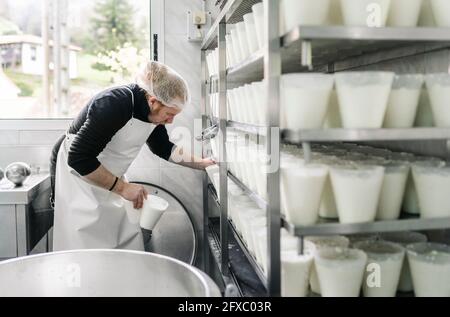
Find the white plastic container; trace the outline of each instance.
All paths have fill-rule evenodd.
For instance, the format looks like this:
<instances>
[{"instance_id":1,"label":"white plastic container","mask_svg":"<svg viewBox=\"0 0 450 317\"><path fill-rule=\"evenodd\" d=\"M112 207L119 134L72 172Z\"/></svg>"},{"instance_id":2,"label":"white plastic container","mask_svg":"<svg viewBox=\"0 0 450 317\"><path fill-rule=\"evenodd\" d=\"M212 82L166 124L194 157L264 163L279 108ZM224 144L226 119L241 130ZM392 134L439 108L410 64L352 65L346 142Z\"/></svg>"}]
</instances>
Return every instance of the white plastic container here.
<instances>
[{"instance_id":1,"label":"white plastic container","mask_svg":"<svg viewBox=\"0 0 450 317\"><path fill-rule=\"evenodd\" d=\"M417 112L417 110L424 80L423 75L401 75L395 77L391 93L389 99L384 122L384 128L409 128L413 127Z\"/></svg>"},{"instance_id":2,"label":"white plastic container","mask_svg":"<svg viewBox=\"0 0 450 317\"><path fill-rule=\"evenodd\" d=\"M384 233L379 237L383 240L399 244L406 248L407 245L415 243L426 242L428 237L420 233L412 232L400 232L396 233ZM398 291L403 292L409 292L413 291L413 287L411 275L409 262L407 257L405 257L401 273L398 287Z\"/></svg>"},{"instance_id":3,"label":"white plastic container","mask_svg":"<svg viewBox=\"0 0 450 317\"><path fill-rule=\"evenodd\" d=\"M361 223L374 221L376 216L377 209L382 187L385 168L380 166L362 166L354 167L341 165L343 166L333 166L331 169L331 179L339 215L339 221L342 223Z\"/></svg>"},{"instance_id":4,"label":"white plastic container","mask_svg":"<svg viewBox=\"0 0 450 317\"><path fill-rule=\"evenodd\" d=\"M342 121L341 116L339 110L339 103L337 93L335 89L333 89L331 93L330 98L328 110L324 123L324 128L329 129L338 128L342 128Z\"/></svg>"},{"instance_id":5,"label":"white plastic container","mask_svg":"<svg viewBox=\"0 0 450 317\"><path fill-rule=\"evenodd\" d=\"M244 59L243 53L241 48L240 47L240 42L237 28L234 29L230 31L231 37L233 44L233 50L236 61L236 63L239 63L243 61Z\"/></svg>"},{"instance_id":6,"label":"white plastic container","mask_svg":"<svg viewBox=\"0 0 450 317\"><path fill-rule=\"evenodd\" d=\"M266 94L264 82L256 82L250 85L250 95L254 104L254 107L256 115L256 124L260 126L267 126L266 114L267 104L265 96Z\"/></svg>"},{"instance_id":7,"label":"white plastic container","mask_svg":"<svg viewBox=\"0 0 450 317\"><path fill-rule=\"evenodd\" d=\"M308 295L309 277L313 261L313 255L298 255L296 251L281 252L281 293L282 297L305 297Z\"/></svg>"},{"instance_id":8,"label":"white plastic container","mask_svg":"<svg viewBox=\"0 0 450 317\"><path fill-rule=\"evenodd\" d=\"M239 47L240 47L243 58L243 59L247 59L250 55L250 49L247 37L247 33L245 24L244 22L240 22L236 24L237 32L238 30Z\"/></svg>"},{"instance_id":9,"label":"white plastic container","mask_svg":"<svg viewBox=\"0 0 450 317\"><path fill-rule=\"evenodd\" d=\"M341 6L344 22L345 25L350 26L375 27L385 27L389 13L391 2L391 0L341 0Z\"/></svg>"},{"instance_id":10,"label":"white plastic container","mask_svg":"<svg viewBox=\"0 0 450 317\"><path fill-rule=\"evenodd\" d=\"M246 30L247 39L249 48L251 54L255 53L259 49L255 23L254 13L249 13L243 16Z\"/></svg>"},{"instance_id":11,"label":"white plastic container","mask_svg":"<svg viewBox=\"0 0 450 317\"><path fill-rule=\"evenodd\" d=\"M321 200L323 190L328 173L328 167L319 165L308 165L302 166L290 164L282 166L281 171L281 194L282 204L285 208L285 213L287 221L296 226L305 226L317 223L319 216L319 207Z\"/></svg>"},{"instance_id":12,"label":"white plastic container","mask_svg":"<svg viewBox=\"0 0 450 317\"><path fill-rule=\"evenodd\" d=\"M264 47L264 40L265 36L264 25L264 6L263 1L252 6L252 11L254 15L256 34L258 42L258 48L261 49Z\"/></svg>"},{"instance_id":13,"label":"white plastic container","mask_svg":"<svg viewBox=\"0 0 450 317\"><path fill-rule=\"evenodd\" d=\"M284 20L284 29L280 31L282 35L300 25L325 25L329 13L330 5L330 0L280 0L281 20Z\"/></svg>"},{"instance_id":14,"label":"white plastic container","mask_svg":"<svg viewBox=\"0 0 450 317\"><path fill-rule=\"evenodd\" d=\"M234 49L234 44L232 40L231 34L227 34L226 37L226 43L227 57L227 61L228 65L227 66L228 68L233 66L237 63L233 49Z\"/></svg>"},{"instance_id":15,"label":"white plastic container","mask_svg":"<svg viewBox=\"0 0 450 317\"><path fill-rule=\"evenodd\" d=\"M367 266L365 271L363 283L363 293L365 297L395 297L397 292L401 271L405 255L405 249L400 245L383 241L365 241L354 244L354 248L362 250L367 254L368 258Z\"/></svg>"},{"instance_id":16,"label":"white plastic container","mask_svg":"<svg viewBox=\"0 0 450 317\"><path fill-rule=\"evenodd\" d=\"M330 5L329 14L327 20L327 24L330 25L341 25L343 24L343 20L341 7L340 0L330 0Z\"/></svg>"},{"instance_id":17,"label":"white plastic container","mask_svg":"<svg viewBox=\"0 0 450 317\"><path fill-rule=\"evenodd\" d=\"M403 209L406 213L410 214L419 215L420 213L420 207L416 187L414 180L412 170L408 178L403 203ZM445 162L438 159L416 158L412 163L416 165L419 164L430 166L439 167L443 167L445 164Z\"/></svg>"},{"instance_id":18,"label":"white plastic container","mask_svg":"<svg viewBox=\"0 0 450 317\"><path fill-rule=\"evenodd\" d=\"M450 246L442 244L432 243L420 243L409 245L407 248L408 257L410 265L415 294L418 297L450 297Z\"/></svg>"},{"instance_id":19,"label":"white plastic container","mask_svg":"<svg viewBox=\"0 0 450 317\"><path fill-rule=\"evenodd\" d=\"M449 102L450 98L450 74L444 73L442 74L435 74L425 75L426 83L430 99L434 120L436 127L446 128L450 127L450 106ZM447 3L450 5L450 2ZM446 14L448 15L448 11Z\"/></svg>"},{"instance_id":20,"label":"white plastic container","mask_svg":"<svg viewBox=\"0 0 450 317\"><path fill-rule=\"evenodd\" d=\"M364 252L355 249L337 248L325 248L316 253L315 258L315 264L321 289L322 297L359 297L360 292L363 280L364 272L367 261L367 256Z\"/></svg>"},{"instance_id":21,"label":"white plastic container","mask_svg":"<svg viewBox=\"0 0 450 317\"><path fill-rule=\"evenodd\" d=\"M436 22L434 16L430 0L423 0L419 20L419 26L434 27L436 26Z\"/></svg>"},{"instance_id":22,"label":"white plastic container","mask_svg":"<svg viewBox=\"0 0 450 317\"><path fill-rule=\"evenodd\" d=\"M147 230L153 230L163 214L167 209L169 207L169 203L167 201L160 197L152 195L148 195L147 200L145 200L141 213L140 222L140 227Z\"/></svg>"},{"instance_id":23,"label":"white plastic container","mask_svg":"<svg viewBox=\"0 0 450 317\"><path fill-rule=\"evenodd\" d=\"M344 128L381 128L383 124L384 118L386 113L387 105L394 77L394 73L388 72L344 72L335 74L336 82L336 87L338 95L341 118Z\"/></svg>"},{"instance_id":24,"label":"white plastic container","mask_svg":"<svg viewBox=\"0 0 450 317\"><path fill-rule=\"evenodd\" d=\"M449 16L450 8L450 2L447 0L431 0L431 5L436 24L441 27L450 27L450 14Z\"/></svg>"},{"instance_id":25,"label":"white plastic container","mask_svg":"<svg viewBox=\"0 0 450 317\"><path fill-rule=\"evenodd\" d=\"M259 229L263 228L267 228L267 218L268 217L264 216L263 217L259 217L254 221L250 223L249 229L247 233L248 234L246 238L248 242L248 245L251 246L250 250L252 254L256 257L258 245L258 241L255 239L255 235L258 231Z\"/></svg>"},{"instance_id":26,"label":"white plastic container","mask_svg":"<svg viewBox=\"0 0 450 317\"><path fill-rule=\"evenodd\" d=\"M418 197L421 214L421 218L443 218L450 217L450 167L440 167L417 165L413 165L413 175Z\"/></svg>"},{"instance_id":27,"label":"white plastic container","mask_svg":"<svg viewBox=\"0 0 450 317\"><path fill-rule=\"evenodd\" d=\"M366 242L370 241L374 242L379 240L379 235L377 234L357 234L353 235L347 235L346 238L348 238L350 242L349 246L353 249L355 245L361 242Z\"/></svg>"},{"instance_id":28,"label":"white plastic container","mask_svg":"<svg viewBox=\"0 0 450 317\"><path fill-rule=\"evenodd\" d=\"M242 236L244 240L247 245L247 247L251 254L255 254L254 253L256 249L255 245L253 244L252 233L252 228L256 225L257 227L266 226L267 226L267 218L264 213L264 211L261 212L263 213L259 212L256 215L252 215L248 213L243 213L247 216L242 217L241 220L243 225Z\"/></svg>"},{"instance_id":29,"label":"white plastic container","mask_svg":"<svg viewBox=\"0 0 450 317\"><path fill-rule=\"evenodd\" d=\"M305 254L309 253L314 255L316 253L320 250L324 248L347 248L349 245L349 239L343 236L324 236L322 237L307 237L305 240ZM311 270L310 281L311 289L315 294L321 294L320 284L317 275L317 271L314 263Z\"/></svg>"},{"instance_id":30,"label":"white plastic container","mask_svg":"<svg viewBox=\"0 0 450 317\"><path fill-rule=\"evenodd\" d=\"M301 129L313 129L322 127L328 110L329 101L334 81L333 75L317 74L289 74L281 76L280 87L282 112L285 116L286 128L294 130Z\"/></svg>"},{"instance_id":31,"label":"white plastic container","mask_svg":"<svg viewBox=\"0 0 450 317\"><path fill-rule=\"evenodd\" d=\"M385 165L385 172L376 219L379 220L394 220L399 218L401 212L401 208L405 191L407 179L409 174L410 168L409 164L398 162L392 162Z\"/></svg>"},{"instance_id":32,"label":"white plastic container","mask_svg":"<svg viewBox=\"0 0 450 317\"><path fill-rule=\"evenodd\" d=\"M422 0L391 0L391 5L387 23L388 26L397 27L416 27L418 23L419 18L422 6Z\"/></svg>"},{"instance_id":33,"label":"white plastic container","mask_svg":"<svg viewBox=\"0 0 450 317\"><path fill-rule=\"evenodd\" d=\"M434 120L433 113L431 107L431 102L429 96L428 90L425 88L423 88L420 95L418 108L417 111L416 118L414 124L415 127L432 127L435 125Z\"/></svg>"}]
</instances>

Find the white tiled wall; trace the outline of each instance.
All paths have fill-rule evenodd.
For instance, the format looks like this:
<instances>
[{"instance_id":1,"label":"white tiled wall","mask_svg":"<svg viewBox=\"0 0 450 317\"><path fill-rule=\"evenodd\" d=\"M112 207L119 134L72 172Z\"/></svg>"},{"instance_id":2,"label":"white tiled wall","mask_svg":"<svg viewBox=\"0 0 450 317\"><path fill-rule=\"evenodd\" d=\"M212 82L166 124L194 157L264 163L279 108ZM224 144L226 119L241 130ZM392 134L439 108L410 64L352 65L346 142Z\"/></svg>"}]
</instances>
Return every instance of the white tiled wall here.
<instances>
[{"instance_id":1,"label":"white tiled wall","mask_svg":"<svg viewBox=\"0 0 450 317\"><path fill-rule=\"evenodd\" d=\"M19 161L27 163L34 166L39 166L42 171L49 171L49 162L52 148L56 141L64 132L64 130L0 130L0 167L4 169L8 164Z\"/></svg>"}]
</instances>

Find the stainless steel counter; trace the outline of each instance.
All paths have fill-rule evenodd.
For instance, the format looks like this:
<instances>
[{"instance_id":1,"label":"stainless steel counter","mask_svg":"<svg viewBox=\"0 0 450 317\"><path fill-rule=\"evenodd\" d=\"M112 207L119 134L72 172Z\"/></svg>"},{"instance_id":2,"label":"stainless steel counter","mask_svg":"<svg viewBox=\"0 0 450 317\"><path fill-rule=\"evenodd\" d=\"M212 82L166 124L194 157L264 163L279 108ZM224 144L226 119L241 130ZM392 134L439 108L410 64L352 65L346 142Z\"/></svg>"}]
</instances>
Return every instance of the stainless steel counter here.
<instances>
[{"instance_id":1,"label":"stainless steel counter","mask_svg":"<svg viewBox=\"0 0 450 317\"><path fill-rule=\"evenodd\" d=\"M30 176L21 187L16 187L10 182L5 179L0 182L0 259L5 259L28 255L39 245L45 245L40 252L44 252L48 250L47 243L47 233L53 223L53 211L50 205L49 200L51 189L50 177L48 173L43 173Z\"/></svg>"},{"instance_id":2,"label":"stainless steel counter","mask_svg":"<svg viewBox=\"0 0 450 317\"><path fill-rule=\"evenodd\" d=\"M38 192L47 190L51 187L50 180L50 175L47 173L43 173L41 174L31 175L24 183L22 187L14 187L16 186L5 178L0 183L0 205L21 204L27 204L31 202L35 197Z\"/></svg>"}]
</instances>

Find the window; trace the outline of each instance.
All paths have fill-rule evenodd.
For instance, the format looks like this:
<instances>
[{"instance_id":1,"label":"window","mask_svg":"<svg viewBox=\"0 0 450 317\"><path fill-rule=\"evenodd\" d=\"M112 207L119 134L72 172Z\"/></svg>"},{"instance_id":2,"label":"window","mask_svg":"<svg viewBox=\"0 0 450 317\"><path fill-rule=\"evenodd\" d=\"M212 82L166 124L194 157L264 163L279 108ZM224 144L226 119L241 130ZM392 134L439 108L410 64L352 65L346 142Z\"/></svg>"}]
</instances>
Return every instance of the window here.
<instances>
[{"instance_id":1,"label":"window","mask_svg":"<svg viewBox=\"0 0 450 317\"><path fill-rule=\"evenodd\" d=\"M30 49L30 59L35 62L36 60L37 62L37 47L33 46L31 46Z\"/></svg>"},{"instance_id":2,"label":"window","mask_svg":"<svg viewBox=\"0 0 450 317\"><path fill-rule=\"evenodd\" d=\"M150 7L150 0L47 0L49 6L44 9L44 0L1 0L0 5L0 91L7 91L7 94L0 94L0 119L45 118L72 118L85 106L93 95L108 87L132 82L134 73L140 65L150 57ZM44 16L49 17L47 32L42 29ZM58 12L59 25L54 22L55 12ZM46 33L49 45L44 45ZM48 60L47 72L44 66ZM59 94L55 87L60 87Z\"/></svg>"}]
</instances>

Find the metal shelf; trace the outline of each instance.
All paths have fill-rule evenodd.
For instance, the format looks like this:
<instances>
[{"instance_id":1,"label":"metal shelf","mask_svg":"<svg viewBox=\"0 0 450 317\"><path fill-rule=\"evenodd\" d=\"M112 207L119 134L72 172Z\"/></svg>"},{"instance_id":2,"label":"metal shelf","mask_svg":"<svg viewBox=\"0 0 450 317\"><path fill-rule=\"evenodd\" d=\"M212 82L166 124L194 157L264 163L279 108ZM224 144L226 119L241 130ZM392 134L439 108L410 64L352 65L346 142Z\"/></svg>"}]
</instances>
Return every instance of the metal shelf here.
<instances>
[{"instance_id":1,"label":"metal shelf","mask_svg":"<svg viewBox=\"0 0 450 317\"><path fill-rule=\"evenodd\" d=\"M215 21L206 35L201 47L202 50L206 50L214 48L217 46L217 36L219 24L224 21L229 24L234 24L242 21L245 14L250 13L253 5L262 1L263 0L228 0L226 4L219 14Z\"/></svg>"},{"instance_id":2,"label":"metal shelf","mask_svg":"<svg viewBox=\"0 0 450 317\"><path fill-rule=\"evenodd\" d=\"M415 48L405 53L404 49L386 54L386 59L391 59L413 55L450 47L450 33L448 28L430 28L426 27L408 28L380 28L333 26L298 26L280 38L281 43L282 73L289 73L309 70L308 66L312 66L315 71L327 71L329 63L344 61L350 58L372 53L408 47ZM244 61L233 67L228 69L228 82L244 83L263 79L263 52L257 52ZM310 42L312 65L305 64L303 51L305 42Z\"/></svg>"},{"instance_id":3,"label":"metal shelf","mask_svg":"<svg viewBox=\"0 0 450 317\"><path fill-rule=\"evenodd\" d=\"M263 136L268 134L267 133L268 127L262 126L253 125L249 124L241 123L233 121L228 121L227 123L227 127L235 129L239 131L247 133L263 135Z\"/></svg>"},{"instance_id":4,"label":"metal shelf","mask_svg":"<svg viewBox=\"0 0 450 317\"><path fill-rule=\"evenodd\" d=\"M263 66L264 58L264 54L262 51L258 51L243 61L227 69L227 82L232 83L243 83L248 82L259 79L262 80L264 76Z\"/></svg>"},{"instance_id":5,"label":"metal shelf","mask_svg":"<svg viewBox=\"0 0 450 317\"><path fill-rule=\"evenodd\" d=\"M230 172L228 172L229 179L230 179L238 186L243 190L245 194L249 196L249 198L255 202L261 209L266 209L267 207L267 202L257 194L252 191L236 177Z\"/></svg>"},{"instance_id":6,"label":"metal shelf","mask_svg":"<svg viewBox=\"0 0 450 317\"><path fill-rule=\"evenodd\" d=\"M227 276L222 273L221 264L221 258L220 241L218 237L213 228L210 227L207 234L208 240L208 245L210 249L212 255L214 259L215 266L218 271L223 282L225 286L232 285L239 291L241 298L242 296L242 292L236 280L233 275Z\"/></svg>"},{"instance_id":7,"label":"metal shelf","mask_svg":"<svg viewBox=\"0 0 450 317\"><path fill-rule=\"evenodd\" d=\"M230 276L226 276L222 274L220 266L221 260L220 240L218 232L220 231L220 221L217 219L211 219L208 234L208 242L217 268L225 285L229 285L230 284L236 287L241 297L242 296L259 297L267 295L267 289L264 283L265 277L262 281L259 275L259 273L251 260L251 257L243 246L238 236L234 235L233 227L229 223L229 228L233 233L229 240L229 251L230 258L229 269Z\"/></svg>"},{"instance_id":8,"label":"metal shelf","mask_svg":"<svg viewBox=\"0 0 450 317\"><path fill-rule=\"evenodd\" d=\"M245 256L255 272L263 286L267 289L267 279L261 268L254 258L249 252L247 247L243 240L241 238L239 234L236 230L234 226L231 222L229 222L229 226L234 237L242 251Z\"/></svg>"},{"instance_id":9,"label":"metal shelf","mask_svg":"<svg viewBox=\"0 0 450 317\"><path fill-rule=\"evenodd\" d=\"M408 231L420 231L446 229L450 228L450 218L425 219L417 218L412 218L410 219L404 219L388 221L380 221L367 223L349 224L344 224L333 222L324 223L311 226L299 227L294 226L283 219L282 222L283 227L288 230L292 234L298 236L337 235L347 235L365 233L393 232Z\"/></svg>"},{"instance_id":10,"label":"metal shelf","mask_svg":"<svg viewBox=\"0 0 450 317\"><path fill-rule=\"evenodd\" d=\"M332 142L345 141L349 142L364 141L400 141L435 140L446 140L450 139L450 129L444 128L412 128L408 129L326 129L304 130L293 131L291 130L284 130L282 133L283 140L290 143L313 142Z\"/></svg>"}]
</instances>

